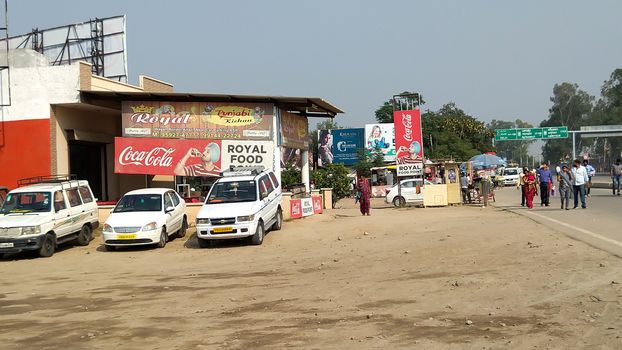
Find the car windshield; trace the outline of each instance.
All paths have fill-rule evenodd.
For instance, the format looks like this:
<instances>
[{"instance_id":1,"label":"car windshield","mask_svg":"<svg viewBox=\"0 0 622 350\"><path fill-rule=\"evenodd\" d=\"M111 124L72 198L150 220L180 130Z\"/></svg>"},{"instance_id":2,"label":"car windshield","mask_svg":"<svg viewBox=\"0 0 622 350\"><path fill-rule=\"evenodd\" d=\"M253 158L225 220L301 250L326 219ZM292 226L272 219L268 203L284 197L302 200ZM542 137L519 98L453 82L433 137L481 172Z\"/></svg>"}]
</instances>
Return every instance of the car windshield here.
<instances>
[{"instance_id":1,"label":"car windshield","mask_svg":"<svg viewBox=\"0 0 622 350\"><path fill-rule=\"evenodd\" d=\"M219 182L213 185L206 202L206 204L228 203L256 201L257 197L256 185L255 181L237 181L233 182Z\"/></svg>"},{"instance_id":2,"label":"car windshield","mask_svg":"<svg viewBox=\"0 0 622 350\"><path fill-rule=\"evenodd\" d=\"M132 194L130 195L126 195L122 197L115 207L113 213L129 212L162 211L162 196L159 194Z\"/></svg>"},{"instance_id":3,"label":"car windshield","mask_svg":"<svg viewBox=\"0 0 622 350\"><path fill-rule=\"evenodd\" d=\"M519 172L515 169L507 169L504 171L504 175L517 175L518 173Z\"/></svg>"},{"instance_id":4,"label":"car windshield","mask_svg":"<svg viewBox=\"0 0 622 350\"><path fill-rule=\"evenodd\" d=\"M43 212L49 212L51 209L51 194L48 192L24 192L22 193L9 193L0 209L0 214Z\"/></svg>"}]
</instances>

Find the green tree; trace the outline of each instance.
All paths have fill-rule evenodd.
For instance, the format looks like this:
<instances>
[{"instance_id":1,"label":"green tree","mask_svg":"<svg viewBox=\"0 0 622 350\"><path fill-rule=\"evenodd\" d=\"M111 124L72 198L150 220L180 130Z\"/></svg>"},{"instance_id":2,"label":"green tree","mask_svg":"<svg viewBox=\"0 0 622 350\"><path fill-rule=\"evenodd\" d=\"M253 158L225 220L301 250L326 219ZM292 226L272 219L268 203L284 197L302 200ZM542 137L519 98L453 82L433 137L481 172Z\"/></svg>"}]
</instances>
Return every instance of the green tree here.
<instances>
[{"instance_id":1,"label":"green tree","mask_svg":"<svg viewBox=\"0 0 622 350\"><path fill-rule=\"evenodd\" d=\"M357 150L358 162L352 167L355 169L356 173L362 176L367 177L371 177L371 167L381 167L385 165L384 159L384 155L380 149L381 148L376 148L371 154L365 149L361 149Z\"/></svg>"},{"instance_id":2,"label":"green tree","mask_svg":"<svg viewBox=\"0 0 622 350\"><path fill-rule=\"evenodd\" d=\"M601 97L597 103L589 121L589 125L622 125L622 69L615 69L612 73L607 81L605 81L601 89ZM603 160L607 167L622 155L622 139L617 136L612 138L597 138L595 144L595 150L601 151Z\"/></svg>"},{"instance_id":3,"label":"green tree","mask_svg":"<svg viewBox=\"0 0 622 350\"><path fill-rule=\"evenodd\" d=\"M302 183L302 173L300 169L296 168L292 161L285 165L287 166L281 171L281 180L282 184L281 184L283 188L287 188L292 185Z\"/></svg>"},{"instance_id":4,"label":"green tree","mask_svg":"<svg viewBox=\"0 0 622 350\"><path fill-rule=\"evenodd\" d=\"M394 109L393 104L393 99L389 99L389 100L384 102L375 112L376 121L379 123L393 123L394 119L393 114ZM406 91L399 95L409 95L414 94L410 92ZM421 105L425 104L425 101L421 100Z\"/></svg>"},{"instance_id":5,"label":"green tree","mask_svg":"<svg viewBox=\"0 0 622 350\"><path fill-rule=\"evenodd\" d=\"M507 141L497 141L495 144L498 156L505 157L511 162L515 162L521 165L525 164L528 154L528 147L535 141L531 140L509 140ZM498 120L493 119L487 126L491 130L502 129L525 128L534 128L531 124L516 118L515 122Z\"/></svg>"},{"instance_id":6,"label":"green tree","mask_svg":"<svg viewBox=\"0 0 622 350\"><path fill-rule=\"evenodd\" d=\"M577 130L580 126L588 124L593 108L594 97L579 88L577 84L564 83L556 84L553 89L553 95L550 99L553 104L549 111L548 119L540 123L541 127L567 126L569 130ZM572 138L564 139L546 140L543 149L543 156L545 161L556 163L572 154ZM581 150L581 141L579 138L577 149Z\"/></svg>"},{"instance_id":7,"label":"green tree","mask_svg":"<svg viewBox=\"0 0 622 350\"><path fill-rule=\"evenodd\" d=\"M333 208L337 201L350 195L351 194L351 190L350 186L351 182L348 176L349 171L343 164L330 164L325 167L317 169L311 172L311 178L314 182L316 188L332 188L332 202Z\"/></svg>"}]
</instances>

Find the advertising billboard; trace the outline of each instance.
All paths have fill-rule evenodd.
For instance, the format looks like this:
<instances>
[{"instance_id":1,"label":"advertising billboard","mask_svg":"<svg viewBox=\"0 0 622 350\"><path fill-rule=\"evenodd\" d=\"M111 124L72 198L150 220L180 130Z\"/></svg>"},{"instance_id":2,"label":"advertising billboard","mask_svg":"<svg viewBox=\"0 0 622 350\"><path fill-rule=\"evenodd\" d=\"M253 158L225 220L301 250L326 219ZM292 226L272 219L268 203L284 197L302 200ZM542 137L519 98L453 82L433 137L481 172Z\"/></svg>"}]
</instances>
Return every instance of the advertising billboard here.
<instances>
[{"instance_id":1,"label":"advertising billboard","mask_svg":"<svg viewBox=\"0 0 622 350\"><path fill-rule=\"evenodd\" d=\"M273 105L261 103L254 104L246 103L178 102L139 101L123 101L122 106L122 133L123 137L150 138L199 139L233 139L270 140L272 136Z\"/></svg>"},{"instance_id":2,"label":"advertising billboard","mask_svg":"<svg viewBox=\"0 0 622 350\"><path fill-rule=\"evenodd\" d=\"M190 140L139 138L129 138L115 137L115 173L130 174L163 175L192 176L219 176L223 168L227 168L231 165L240 166L256 166L260 165L273 170L274 159L272 142L266 142L230 140Z\"/></svg>"},{"instance_id":3,"label":"advertising billboard","mask_svg":"<svg viewBox=\"0 0 622 350\"><path fill-rule=\"evenodd\" d=\"M404 164L421 163L423 160L423 145L422 140L421 117L419 110L404 110L400 111L394 111L395 140L396 154L396 164Z\"/></svg>"},{"instance_id":4,"label":"advertising billboard","mask_svg":"<svg viewBox=\"0 0 622 350\"><path fill-rule=\"evenodd\" d=\"M288 148L303 149L308 149L309 145L308 120L307 117L297 115L286 112L281 112L281 145Z\"/></svg>"},{"instance_id":5,"label":"advertising billboard","mask_svg":"<svg viewBox=\"0 0 622 350\"><path fill-rule=\"evenodd\" d=\"M334 156L333 153L333 138L331 130L318 130L318 157L317 166L322 167L333 163Z\"/></svg>"},{"instance_id":6,"label":"advertising billboard","mask_svg":"<svg viewBox=\"0 0 622 350\"><path fill-rule=\"evenodd\" d=\"M335 129L331 130L333 142L333 162L346 165L353 165L357 163L358 159L357 151L364 148L364 139L365 129L361 128L357 128L353 129Z\"/></svg>"},{"instance_id":7,"label":"advertising billboard","mask_svg":"<svg viewBox=\"0 0 622 350\"><path fill-rule=\"evenodd\" d=\"M384 155L385 162L394 162L396 157L395 138L395 131L393 123L381 123L377 124L365 124L365 147L369 153L373 152L375 149L379 149Z\"/></svg>"}]
</instances>

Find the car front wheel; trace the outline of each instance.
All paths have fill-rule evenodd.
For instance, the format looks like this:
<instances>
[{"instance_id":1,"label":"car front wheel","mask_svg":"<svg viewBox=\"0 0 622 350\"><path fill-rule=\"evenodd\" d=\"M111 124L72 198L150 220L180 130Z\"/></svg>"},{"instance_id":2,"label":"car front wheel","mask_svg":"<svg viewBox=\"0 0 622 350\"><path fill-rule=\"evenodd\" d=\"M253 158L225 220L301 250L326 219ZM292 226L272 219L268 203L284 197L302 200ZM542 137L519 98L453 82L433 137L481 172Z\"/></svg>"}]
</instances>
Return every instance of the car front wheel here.
<instances>
[{"instance_id":1,"label":"car front wheel","mask_svg":"<svg viewBox=\"0 0 622 350\"><path fill-rule=\"evenodd\" d=\"M405 200L404 198L400 196L396 196L393 200L392 202L395 207L401 207L405 206Z\"/></svg>"},{"instance_id":2,"label":"car front wheel","mask_svg":"<svg viewBox=\"0 0 622 350\"><path fill-rule=\"evenodd\" d=\"M257 227L255 234L250 239L251 244L256 245L260 245L263 243L264 235L264 229L263 222L259 221Z\"/></svg>"}]
</instances>

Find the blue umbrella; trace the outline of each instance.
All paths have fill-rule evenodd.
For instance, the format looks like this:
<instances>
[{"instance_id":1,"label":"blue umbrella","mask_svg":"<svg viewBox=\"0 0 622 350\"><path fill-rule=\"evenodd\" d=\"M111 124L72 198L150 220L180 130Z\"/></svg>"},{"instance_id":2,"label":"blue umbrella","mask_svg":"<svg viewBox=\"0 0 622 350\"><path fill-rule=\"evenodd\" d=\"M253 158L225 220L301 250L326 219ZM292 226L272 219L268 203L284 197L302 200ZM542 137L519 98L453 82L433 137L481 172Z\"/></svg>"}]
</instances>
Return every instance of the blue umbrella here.
<instances>
[{"instance_id":1,"label":"blue umbrella","mask_svg":"<svg viewBox=\"0 0 622 350\"><path fill-rule=\"evenodd\" d=\"M501 158L495 155L487 154L480 154L482 155L477 155L469 159L469 161L472 162L474 170L491 169L495 169L502 166L507 166L507 163Z\"/></svg>"}]
</instances>

